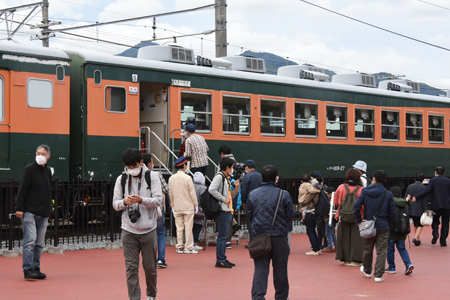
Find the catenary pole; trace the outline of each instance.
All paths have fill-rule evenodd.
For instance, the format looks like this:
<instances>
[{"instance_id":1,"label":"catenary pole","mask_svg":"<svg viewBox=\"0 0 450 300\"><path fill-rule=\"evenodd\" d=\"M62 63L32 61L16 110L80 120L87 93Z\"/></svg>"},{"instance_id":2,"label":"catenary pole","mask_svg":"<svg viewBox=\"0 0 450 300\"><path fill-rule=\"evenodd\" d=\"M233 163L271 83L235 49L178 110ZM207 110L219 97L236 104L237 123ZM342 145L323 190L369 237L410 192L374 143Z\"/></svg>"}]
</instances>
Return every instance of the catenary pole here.
<instances>
[{"instance_id":1,"label":"catenary pole","mask_svg":"<svg viewBox=\"0 0 450 300\"><path fill-rule=\"evenodd\" d=\"M43 25L48 25L48 9L49 5L48 0L43 0L42 11L42 21ZM48 34L45 34L45 36L42 40L42 46L45 47L49 47L49 39ZM42 28L44 33L48 28L48 26L45 26Z\"/></svg>"},{"instance_id":2,"label":"catenary pole","mask_svg":"<svg viewBox=\"0 0 450 300\"><path fill-rule=\"evenodd\" d=\"M228 47L227 38L227 32L226 9L227 5L225 0L216 0L215 15L215 27L216 49L216 57L223 57L227 56L227 45Z\"/></svg>"}]
</instances>

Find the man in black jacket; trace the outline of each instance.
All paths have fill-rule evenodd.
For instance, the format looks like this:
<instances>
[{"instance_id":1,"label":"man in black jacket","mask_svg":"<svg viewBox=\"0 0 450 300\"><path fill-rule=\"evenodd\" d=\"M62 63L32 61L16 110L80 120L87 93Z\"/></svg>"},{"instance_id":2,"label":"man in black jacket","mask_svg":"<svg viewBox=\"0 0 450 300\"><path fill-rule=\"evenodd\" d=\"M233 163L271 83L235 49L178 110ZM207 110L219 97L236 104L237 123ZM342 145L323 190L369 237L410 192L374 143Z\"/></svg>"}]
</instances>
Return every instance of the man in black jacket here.
<instances>
[{"instance_id":1,"label":"man in black jacket","mask_svg":"<svg viewBox=\"0 0 450 300\"><path fill-rule=\"evenodd\" d=\"M23 263L24 279L42 279L46 278L46 274L40 272L40 259L45 241L45 234L47 229L48 219L51 213L51 171L47 164L47 162L50 157L50 148L46 145L41 145L37 147L35 161L25 167L20 176L16 210L16 216L22 220L23 238Z\"/></svg>"},{"instance_id":2,"label":"man in black jacket","mask_svg":"<svg viewBox=\"0 0 450 300\"><path fill-rule=\"evenodd\" d=\"M431 192L432 193L431 200L431 209L436 213L433 217L432 230L432 244L436 244L436 242L439 237L439 229L440 219L442 216L442 221L440 241L441 246L447 246L446 240L448 236L449 232L450 206L450 179L444 176L445 170L443 166L437 166L435 170L435 178L430 179L428 187L412 199L419 198Z\"/></svg>"},{"instance_id":3,"label":"man in black jacket","mask_svg":"<svg viewBox=\"0 0 450 300\"><path fill-rule=\"evenodd\" d=\"M249 193L262 185L262 181L261 174L255 170L255 162L252 160L247 160L245 163L245 168L247 173L244 177L242 181L241 188L241 195L244 211L247 201ZM251 227L251 223L247 219L247 224L250 236L250 242L253 238Z\"/></svg>"},{"instance_id":4,"label":"man in black jacket","mask_svg":"<svg viewBox=\"0 0 450 300\"><path fill-rule=\"evenodd\" d=\"M252 300L264 299L267 292L268 278L270 267L270 260L272 260L273 270L273 277L276 300L288 300L289 288L288 276L287 271L288 259L290 252L290 248L287 237L289 229L289 225L294 215L294 210L292 200L288 192L283 191L276 219L271 234L271 240L272 248L270 252L264 256L254 260L254 272L252 288ZM261 173L263 185L251 192L247 201L246 210L247 217L252 223L252 230L254 236L270 232L277 204L280 189L275 185L278 180L278 171L274 166L268 165L262 169Z\"/></svg>"}]
</instances>

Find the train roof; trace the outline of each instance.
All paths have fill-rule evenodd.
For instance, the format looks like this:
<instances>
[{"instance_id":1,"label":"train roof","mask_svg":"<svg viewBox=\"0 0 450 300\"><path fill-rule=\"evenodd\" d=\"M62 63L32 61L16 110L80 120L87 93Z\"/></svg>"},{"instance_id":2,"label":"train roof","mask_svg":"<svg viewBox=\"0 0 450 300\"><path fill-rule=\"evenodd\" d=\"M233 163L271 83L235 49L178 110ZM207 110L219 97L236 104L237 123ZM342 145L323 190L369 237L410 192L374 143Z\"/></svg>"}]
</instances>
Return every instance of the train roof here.
<instances>
[{"instance_id":1,"label":"train roof","mask_svg":"<svg viewBox=\"0 0 450 300\"><path fill-rule=\"evenodd\" d=\"M15 55L19 55L23 56L24 55L32 57L37 57L50 59L54 59L66 61L70 61L70 59L65 52L58 49L53 48L41 47L33 45L24 45L15 43L11 41L2 41L0 44L0 53L5 53Z\"/></svg>"},{"instance_id":2,"label":"train roof","mask_svg":"<svg viewBox=\"0 0 450 300\"><path fill-rule=\"evenodd\" d=\"M79 56L88 63L104 64L113 65L124 67L130 67L145 68L176 72L189 73L202 76L226 77L232 79L254 81L276 83L282 85L289 85L314 88L328 90L336 90L355 93L400 98L411 100L415 100L439 102L449 104L450 98L429 95L409 93L403 93L395 91L386 90L356 86L348 85L339 83L325 82L285 77L279 77L274 75L253 73L233 70L227 70L216 68L205 67L197 65L180 64L168 62L109 55L101 53L85 51L81 52L68 50L67 54L74 54Z\"/></svg>"}]
</instances>

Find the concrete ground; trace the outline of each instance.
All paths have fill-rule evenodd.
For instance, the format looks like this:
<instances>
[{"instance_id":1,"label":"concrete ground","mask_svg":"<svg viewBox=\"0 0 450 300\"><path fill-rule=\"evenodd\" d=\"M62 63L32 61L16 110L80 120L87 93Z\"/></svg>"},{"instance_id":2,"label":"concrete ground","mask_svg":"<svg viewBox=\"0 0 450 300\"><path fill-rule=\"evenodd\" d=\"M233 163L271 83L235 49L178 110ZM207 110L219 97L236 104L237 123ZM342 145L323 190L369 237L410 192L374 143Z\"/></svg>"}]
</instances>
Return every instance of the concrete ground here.
<instances>
[{"instance_id":1,"label":"concrete ground","mask_svg":"<svg viewBox=\"0 0 450 300\"><path fill-rule=\"evenodd\" d=\"M422 233L422 245L417 247L406 242L411 259L415 267L414 272L409 276L403 275L404 269L400 256L396 253L397 274L384 274L384 283L377 283L363 276L358 267L347 267L334 259L334 254L325 253L319 256L308 256L304 254L309 250L309 241L305 234L293 235L289 267L290 300L307 299L356 299L360 298L383 299L429 299L433 298L446 299L450 294L448 283L450 272L449 248L431 244L431 230L428 226ZM44 280L24 281L21 266L21 256L14 258L0 257L0 299L63 299L67 300L86 299L127 299L125 268L122 247L118 251L108 251L103 249L67 251L62 255L43 254L41 260L41 269L49 277ZM166 247L167 269L158 269L158 292L157 299L218 299L251 299L251 290L253 271L253 263L244 247L247 241L241 240L239 245L233 244L233 249L227 249L228 259L238 265L232 269L215 269L215 245L211 246L197 254L177 254L174 247ZM270 277L266 299L274 299L274 291ZM142 299L145 299L144 274L141 268L140 275L143 294Z\"/></svg>"}]
</instances>

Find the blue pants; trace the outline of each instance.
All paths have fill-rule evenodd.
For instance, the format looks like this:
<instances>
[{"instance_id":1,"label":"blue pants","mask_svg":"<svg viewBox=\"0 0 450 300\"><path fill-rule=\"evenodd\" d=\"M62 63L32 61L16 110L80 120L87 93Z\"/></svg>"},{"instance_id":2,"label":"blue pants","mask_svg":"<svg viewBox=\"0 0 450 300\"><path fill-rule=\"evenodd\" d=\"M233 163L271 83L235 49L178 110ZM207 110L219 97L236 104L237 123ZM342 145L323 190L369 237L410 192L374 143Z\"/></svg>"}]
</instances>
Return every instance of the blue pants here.
<instances>
[{"instance_id":1,"label":"blue pants","mask_svg":"<svg viewBox=\"0 0 450 300\"><path fill-rule=\"evenodd\" d=\"M317 218L315 214L310 213L306 213L305 221L307 232L307 234L314 252L316 252L320 250L319 239L315 229L316 229L316 220Z\"/></svg>"},{"instance_id":2,"label":"blue pants","mask_svg":"<svg viewBox=\"0 0 450 300\"><path fill-rule=\"evenodd\" d=\"M404 263L405 267L408 267L409 264L411 264L410 258L405 246L405 240L395 240L389 239L388 242L387 259L388 265L390 269L395 269L395 260L394 262L395 254L395 245Z\"/></svg>"},{"instance_id":3,"label":"blue pants","mask_svg":"<svg viewBox=\"0 0 450 300\"><path fill-rule=\"evenodd\" d=\"M333 249L333 243L335 248L337 245L337 239L335 230L336 226L336 221L333 217L331 226L330 227L329 222L326 222L325 226L327 242L327 248L332 249Z\"/></svg>"},{"instance_id":4,"label":"blue pants","mask_svg":"<svg viewBox=\"0 0 450 300\"><path fill-rule=\"evenodd\" d=\"M40 269L40 259L43 249L45 242L45 234L47 229L48 221L48 217L41 217L25 211L21 220L22 221L23 239L23 261L22 266L24 272L30 270L36 269Z\"/></svg>"},{"instance_id":5,"label":"blue pants","mask_svg":"<svg viewBox=\"0 0 450 300\"><path fill-rule=\"evenodd\" d=\"M231 212L226 212L221 210L216 217L216 220L218 228L218 234L216 246L216 258L217 262L224 262L228 259L227 258L225 254L226 248L226 243L229 233L231 225L232 217L232 216Z\"/></svg>"},{"instance_id":6,"label":"blue pants","mask_svg":"<svg viewBox=\"0 0 450 300\"><path fill-rule=\"evenodd\" d=\"M157 259L163 261L161 262L165 263L165 259L166 235L166 229L164 225L165 218L164 213L164 209L161 205L162 215L157 221L157 237L158 249L157 247L158 253L158 257Z\"/></svg>"}]
</instances>

